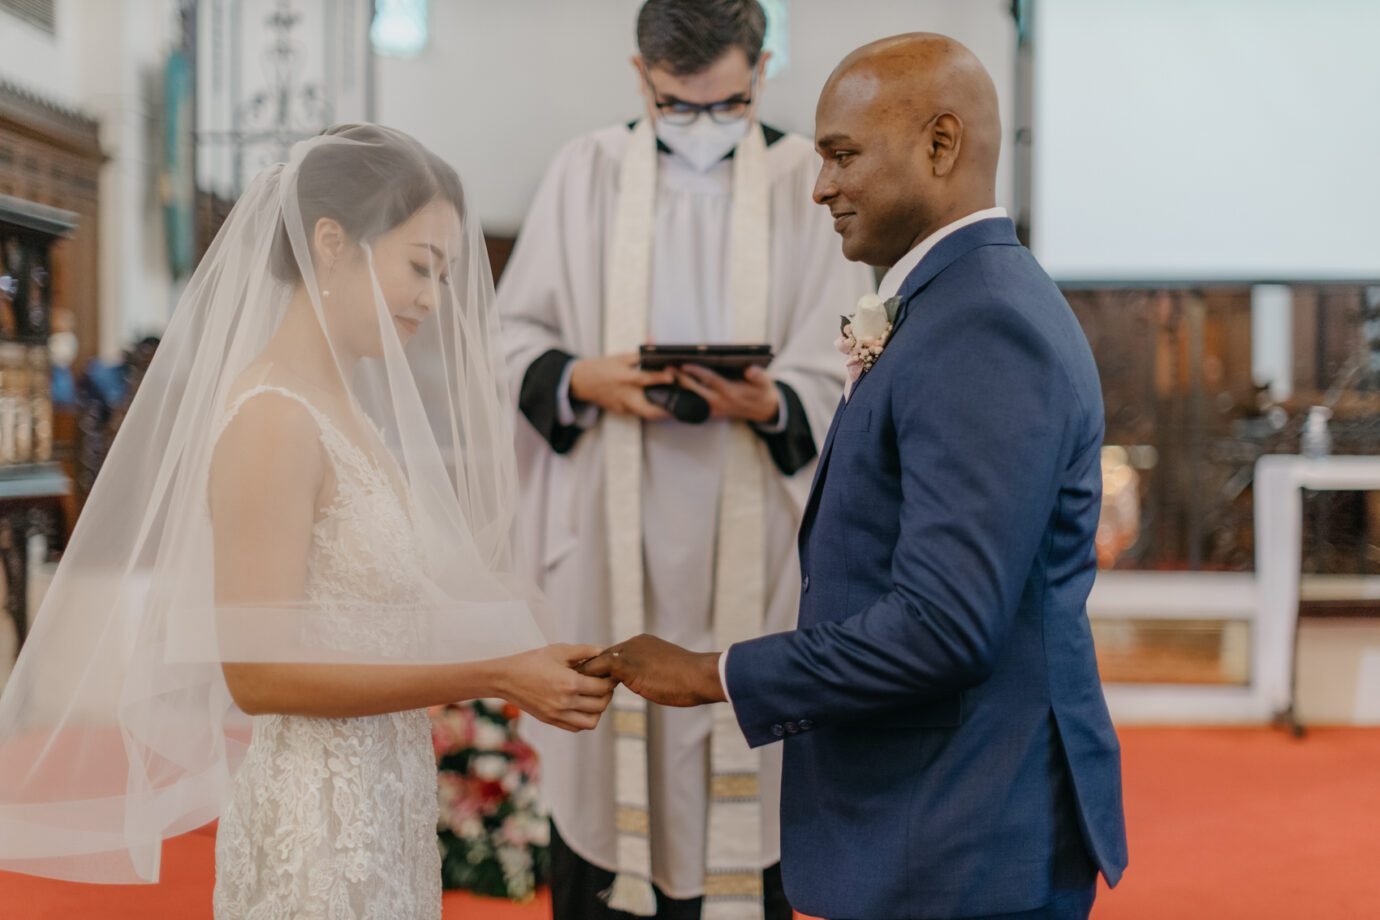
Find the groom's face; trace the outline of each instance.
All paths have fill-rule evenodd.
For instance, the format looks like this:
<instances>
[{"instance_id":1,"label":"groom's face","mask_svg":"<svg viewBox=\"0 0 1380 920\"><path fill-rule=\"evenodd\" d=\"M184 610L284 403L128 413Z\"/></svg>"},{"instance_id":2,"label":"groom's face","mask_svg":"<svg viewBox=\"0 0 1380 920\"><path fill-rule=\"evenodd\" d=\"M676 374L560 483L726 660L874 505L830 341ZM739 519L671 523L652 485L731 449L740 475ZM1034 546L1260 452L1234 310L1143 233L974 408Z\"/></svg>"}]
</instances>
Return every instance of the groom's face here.
<instances>
[{"instance_id":1,"label":"groom's face","mask_svg":"<svg viewBox=\"0 0 1380 920\"><path fill-rule=\"evenodd\" d=\"M823 161L814 191L814 200L830 209L846 258L879 267L891 267L910 249L918 235L930 222L933 173L917 135L913 107L889 92L883 80L867 70L857 70L829 82L820 98L816 115L816 145Z\"/></svg>"}]
</instances>

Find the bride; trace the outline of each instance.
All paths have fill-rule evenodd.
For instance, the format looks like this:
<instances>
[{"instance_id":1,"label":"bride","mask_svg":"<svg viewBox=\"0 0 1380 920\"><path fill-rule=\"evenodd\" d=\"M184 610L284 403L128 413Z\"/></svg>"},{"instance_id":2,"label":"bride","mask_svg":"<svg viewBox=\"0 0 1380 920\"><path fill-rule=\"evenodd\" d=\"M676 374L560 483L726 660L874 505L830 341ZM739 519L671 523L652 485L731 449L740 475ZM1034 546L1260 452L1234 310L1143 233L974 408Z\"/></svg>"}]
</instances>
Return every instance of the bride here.
<instances>
[{"instance_id":1,"label":"bride","mask_svg":"<svg viewBox=\"0 0 1380 920\"><path fill-rule=\"evenodd\" d=\"M505 697L540 720L571 730L593 729L610 698L612 685L571 670L597 647L544 646L532 610L540 601L513 575L515 488L511 419L482 240L454 171L404 133L351 124L295 146L288 161L261 172L240 200L190 283L98 480L0 703L0 869L93 882L156 882L162 840L218 818L216 918L440 918L441 891L435 766L426 707L476 697Z\"/></svg>"}]
</instances>

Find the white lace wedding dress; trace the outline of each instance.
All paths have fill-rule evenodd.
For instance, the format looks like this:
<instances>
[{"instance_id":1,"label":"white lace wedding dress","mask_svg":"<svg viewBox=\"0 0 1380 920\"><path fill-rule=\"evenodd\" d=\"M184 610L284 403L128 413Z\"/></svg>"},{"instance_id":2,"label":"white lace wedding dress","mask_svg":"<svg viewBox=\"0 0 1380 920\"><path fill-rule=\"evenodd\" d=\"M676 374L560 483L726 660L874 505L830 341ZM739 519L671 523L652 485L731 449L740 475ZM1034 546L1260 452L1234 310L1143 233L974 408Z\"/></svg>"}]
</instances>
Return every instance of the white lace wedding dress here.
<instances>
[{"instance_id":1,"label":"white lace wedding dress","mask_svg":"<svg viewBox=\"0 0 1380 920\"><path fill-rule=\"evenodd\" d=\"M252 741L218 825L214 917L226 920L437 920L441 916L441 863L437 839L437 776L427 712L420 710L370 717L330 719L272 715L253 718ZM316 421L336 479L335 496L315 521L308 576L308 601L321 610L330 641L347 648L388 648L409 626L402 612L417 592L415 537L393 480L322 412L295 391L261 385L242 394L230 407L221 430L249 400L270 393L299 402ZM375 613L381 602L398 605L399 616L383 620Z\"/></svg>"}]
</instances>

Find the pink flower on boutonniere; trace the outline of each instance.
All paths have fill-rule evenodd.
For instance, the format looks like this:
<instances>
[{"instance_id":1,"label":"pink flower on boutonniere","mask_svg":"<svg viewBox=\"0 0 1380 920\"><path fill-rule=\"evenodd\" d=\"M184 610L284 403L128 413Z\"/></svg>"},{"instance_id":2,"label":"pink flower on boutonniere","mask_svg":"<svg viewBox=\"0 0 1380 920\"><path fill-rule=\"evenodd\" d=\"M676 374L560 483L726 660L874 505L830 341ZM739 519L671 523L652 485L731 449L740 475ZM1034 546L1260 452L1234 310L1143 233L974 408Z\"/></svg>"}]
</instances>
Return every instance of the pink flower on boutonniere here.
<instances>
[{"instance_id":1,"label":"pink flower on boutonniere","mask_svg":"<svg viewBox=\"0 0 1380 920\"><path fill-rule=\"evenodd\" d=\"M862 372L862 365L860 360L853 354L854 344L852 337L848 332L848 326L845 325L843 333L835 340L835 348L847 357L845 367L850 385L856 383Z\"/></svg>"},{"instance_id":2,"label":"pink flower on boutonniere","mask_svg":"<svg viewBox=\"0 0 1380 920\"><path fill-rule=\"evenodd\" d=\"M854 315L841 317L841 336L835 344L839 351L849 357L846 366L850 383L855 383L865 373L871 369L884 350L894 328L895 319L901 302L899 296L884 300L875 294L865 294L859 301Z\"/></svg>"}]
</instances>

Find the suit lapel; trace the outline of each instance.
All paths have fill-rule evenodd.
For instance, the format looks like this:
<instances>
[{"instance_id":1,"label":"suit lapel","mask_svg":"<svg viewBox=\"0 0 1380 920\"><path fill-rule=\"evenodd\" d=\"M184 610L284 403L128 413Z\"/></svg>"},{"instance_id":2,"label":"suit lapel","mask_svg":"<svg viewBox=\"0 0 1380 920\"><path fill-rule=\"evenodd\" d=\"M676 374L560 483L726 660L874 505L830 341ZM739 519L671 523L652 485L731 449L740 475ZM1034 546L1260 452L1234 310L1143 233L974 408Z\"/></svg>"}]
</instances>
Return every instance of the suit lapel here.
<instances>
[{"instance_id":1,"label":"suit lapel","mask_svg":"<svg viewBox=\"0 0 1380 920\"><path fill-rule=\"evenodd\" d=\"M921 292L940 274L964 256L978 248L990 245L1020 245L1013 223L1009 218L992 218L963 227L941 240L920 262L904 280L898 294L902 301L891 334L893 339L911 311L913 303ZM874 372L869 372L861 376L851 389L847 400L841 400L833 418L821 452L800 529L800 539L803 544L813 523L840 420L850 405L856 402L859 390ZM877 361L886 360L885 350Z\"/></svg>"},{"instance_id":2,"label":"suit lapel","mask_svg":"<svg viewBox=\"0 0 1380 920\"><path fill-rule=\"evenodd\" d=\"M814 477L803 515L800 530L801 539L803 540L811 525L818 502L819 493L828 465L836 433L841 419L847 407L847 402L841 399L834 414L817 462Z\"/></svg>"},{"instance_id":3,"label":"suit lapel","mask_svg":"<svg viewBox=\"0 0 1380 920\"><path fill-rule=\"evenodd\" d=\"M939 241L904 280L898 293L905 305L941 273L967 254L980 247L992 245L1020 246L1013 222L1008 218L993 217L962 227Z\"/></svg>"}]
</instances>

